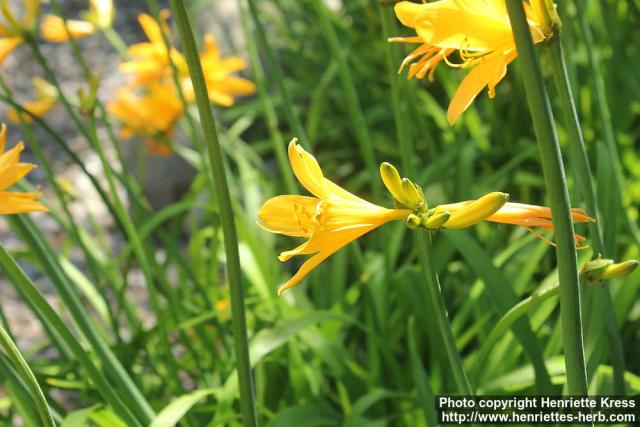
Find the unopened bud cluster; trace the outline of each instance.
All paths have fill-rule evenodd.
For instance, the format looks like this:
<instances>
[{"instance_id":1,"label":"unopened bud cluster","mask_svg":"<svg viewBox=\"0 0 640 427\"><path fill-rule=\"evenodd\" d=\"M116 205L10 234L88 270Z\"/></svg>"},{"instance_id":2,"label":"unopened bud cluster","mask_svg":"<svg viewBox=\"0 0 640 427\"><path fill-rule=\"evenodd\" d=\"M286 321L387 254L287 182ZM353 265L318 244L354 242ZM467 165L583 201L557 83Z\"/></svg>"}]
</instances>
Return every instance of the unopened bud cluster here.
<instances>
[{"instance_id":1,"label":"unopened bud cluster","mask_svg":"<svg viewBox=\"0 0 640 427\"><path fill-rule=\"evenodd\" d=\"M509 195L501 192L492 192L476 200L453 205L444 205L429 209L421 187L406 178L401 178L396 168L389 163L385 162L380 165L381 177L386 187L393 197L396 208L403 208L413 211L405 220L407 226L413 229L418 227L432 231L436 231L442 228L447 229L455 229L468 227L483 221L498 211L508 201Z\"/></svg>"},{"instance_id":2,"label":"unopened bud cluster","mask_svg":"<svg viewBox=\"0 0 640 427\"><path fill-rule=\"evenodd\" d=\"M600 258L586 262L580 272L581 278L589 284L592 284L612 279L616 279L625 277L633 272L639 265L638 261L634 260L629 260L617 263L610 259L605 259Z\"/></svg>"}]
</instances>

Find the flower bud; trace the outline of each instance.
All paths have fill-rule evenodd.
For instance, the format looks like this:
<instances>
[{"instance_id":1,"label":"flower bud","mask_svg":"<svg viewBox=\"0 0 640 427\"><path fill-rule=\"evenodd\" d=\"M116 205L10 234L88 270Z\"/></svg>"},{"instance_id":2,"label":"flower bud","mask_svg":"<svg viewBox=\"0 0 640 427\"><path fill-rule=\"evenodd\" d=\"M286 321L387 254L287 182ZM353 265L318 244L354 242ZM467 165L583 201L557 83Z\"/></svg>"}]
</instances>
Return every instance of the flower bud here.
<instances>
[{"instance_id":1,"label":"flower bud","mask_svg":"<svg viewBox=\"0 0 640 427\"><path fill-rule=\"evenodd\" d=\"M478 223L484 220L497 212L507 201L509 197L508 193L492 192L476 200L469 202L459 209L452 212L450 218L446 223L444 228L451 229L465 228Z\"/></svg>"},{"instance_id":2,"label":"flower bud","mask_svg":"<svg viewBox=\"0 0 640 427\"><path fill-rule=\"evenodd\" d=\"M422 220L420 216L413 214L409 214L405 220L405 223L409 229L414 229L421 225Z\"/></svg>"},{"instance_id":3,"label":"flower bud","mask_svg":"<svg viewBox=\"0 0 640 427\"><path fill-rule=\"evenodd\" d=\"M596 282L625 277L633 272L639 265L638 261L634 260L629 260L617 263L610 259L595 259L597 260L588 261L583 267L580 272L581 278L590 284L596 283Z\"/></svg>"},{"instance_id":4,"label":"flower bud","mask_svg":"<svg viewBox=\"0 0 640 427\"><path fill-rule=\"evenodd\" d=\"M625 277L630 274L638 267L639 263L637 260L628 260L623 262L612 264L606 267L602 275L602 280L616 279Z\"/></svg>"},{"instance_id":5,"label":"flower bud","mask_svg":"<svg viewBox=\"0 0 640 427\"><path fill-rule=\"evenodd\" d=\"M556 7L552 0L531 0L530 3L533 10L539 22L546 37L550 37L559 30L561 23Z\"/></svg>"},{"instance_id":6,"label":"flower bud","mask_svg":"<svg viewBox=\"0 0 640 427\"><path fill-rule=\"evenodd\" d=\"M408 207L414 210L419 210L424 204L424 202L421 190L418 192L418 187L413 182L406 178L403 178L401 182L402 182L402 186L404 195L408 203Z\"/></svg>"},{"instance_id":7,"label":"flower bud","mask_svg":"<svg viewBox=\"0 0 640 427\"><path fill-rule=\"evenodd\" d=\"M441 211L435 211L432 215L426 216L423 219L421 226L429 230L437 230L443 227L443 225L451 218L451 213L446 210Z\"/></svg>"},{"instance_id":8,"label":"flower bud","mask_svg":"<svg viewBox=\"0 0 640 427\"><path fill-rule=\"evenodd\" d=\"M396 168L389 163L383 162L380 166L380 171L381 177L385 186L392 195L395 202L401 206L398 207L406 208L415 211L423 211L426 205L422 191L420 188L407 178L401 178Z\"/></svg>"}]
</instances>

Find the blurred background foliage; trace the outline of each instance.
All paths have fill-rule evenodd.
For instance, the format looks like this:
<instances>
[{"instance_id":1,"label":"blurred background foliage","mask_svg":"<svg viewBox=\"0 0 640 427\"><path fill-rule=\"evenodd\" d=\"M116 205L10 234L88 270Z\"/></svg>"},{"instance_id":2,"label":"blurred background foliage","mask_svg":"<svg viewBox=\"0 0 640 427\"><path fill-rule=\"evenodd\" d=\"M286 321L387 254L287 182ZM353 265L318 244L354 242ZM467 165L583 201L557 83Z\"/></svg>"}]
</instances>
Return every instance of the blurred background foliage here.
<instances>
[{"instance_id":1,"label":"blurred background foliage","mask_svg":"<svg viewBox=\"0 0 640 427\"><path fill-rule=\"evenodd\" d=\"M246 1L189 1L197 35L213 30L225 55L237 54L253 61L243 76L259 84L257 95L238 99L233 107L215 109L227 162L239 236L251 352L260 416L267 426L333 425L358 426L425 425L434 418L431 396L454 391L446 356L433 332L432 314L425 309L424 282L409 231L403 224L390 224L339 251L282 298L274 290L296 270L300 262L278 263L276 254L293 246L291 239L272 235L256 225L256 211L267 198L288 192L274 155L273 141L284 145L295 136L316 156L326 176L353 193L383 206L392 206L378 179L372 181L359 139L358 114L363 116L376 164L388 160L423 188L430 205L474 198L491 191L509 192L512 201L546 205L544 184L517 60L491 100L483 92L454 128L447 124L445 109L464 72L440 67L434 80L407 80L396 71L408 48L387 43L386 37L410 34L396 20L388 1L263 0L253 5L267 38L261 40ZM182 116L172 144L176 153L195 167L196 173L153 210L130 198L144 196L121 188L118 198L127 199L131 218L150 264L150 277L143 277L134 247L97 196L86 201L84 189L63 200L75 209L68 219L55 199L51 180L44 174L37 180L53 213L8 221L22 241L3 230L3 241L74 331L66 300L59 297L58 284L26 236L32 227L52 245L53 263L62 267L62 274L82 302L88 318L157 414L178 396L187 396L162 414L157 425L171 425L189 410L179 425L240 425L222 241L215 196L195 158L187 116ZM508 307L556 281L554 249L520 228L484 223L464 231L445 231L434 235L434 260L459 350L475 391L481 394L537 393L539 389L527 351L541 351L557 393L562 389L564 368L557 296L529 309L527 317L540 348L527 350L507 329L486 349L487 338ZM640 198L640 84L636 72L640 67L640 1L603 0L586 2L586 21L594 39L589 52L573 1L559 1L563 40L590 157L599 183L611 182L600 159L605 129L597 113L596 83L588 54L597 55L624 178L623 199L613 259L638 258L638 202ZM1 282L3 320L18 341L62 425L122 425L74 356L57 343L45 321L28 330L20 319L38 322L7 281ZM640 393L640 285L638 272L610 284L623 340L628 393ZM0 372L4 386L0 401L2 425L27 422L34 408L20 406L20 387L4 357ZM134 17L157 4L116 1L115 29L128 44L142 39ZM95 158L59 105L44 121L86 161ZM1 71L17 99L28 99L24 82L37 72L25 47L17 62ZM54 174L63 174L69 162L38 122L29 125L48 154L34 162L49 162ZM592 393L611 393L611 366L606 356L590 381ZM160 164L153 179L163 192L183 173L177 166ZM67 64L57 73L70 97L84 83L76 68ZM117 62L108 42L83 39L77 43L89 60L104 50ZM103 366L90 339L75 335L97 366ZM549 77L549 88L563 145L567 137ZM570 162L567 174L574 206L582 207ZM345 75L327 28L334 30L350 75ZM108 126L118 124L110 118L97 120L101 142ZM135 162L146 156L150 170L158 159L136 148ZM270 102L278 120L275 128L264 118ZM71 17L81 2L64 2L61 9ZM402 153L397 141L403 134L411 143L411 151ZM110 164L117 177L132 164ZM99 89L102 103L110 100L114 90ZM46 61L59 62L50 53L71 49L65 44L48 53ZM89 167L103 186L104 168ZM598 188L602 205L609 203L607 188ZM598 255L588 250L579 253L581 263ZM18 141L19 125L10 126L10 139ZM114 64L109 65L101 80L111 81ZM356 112L348 94L353 88L357 97ZM480 352L490 352L484 364L477 363ZM159 191L146 184L149 200ZM262 93L256 67L264 73ZM29 149L35 143L23 132ZM197 120L193 105L187 114ZM325 12L330 26L321 24Z\"/></svg>"}]
</instances>

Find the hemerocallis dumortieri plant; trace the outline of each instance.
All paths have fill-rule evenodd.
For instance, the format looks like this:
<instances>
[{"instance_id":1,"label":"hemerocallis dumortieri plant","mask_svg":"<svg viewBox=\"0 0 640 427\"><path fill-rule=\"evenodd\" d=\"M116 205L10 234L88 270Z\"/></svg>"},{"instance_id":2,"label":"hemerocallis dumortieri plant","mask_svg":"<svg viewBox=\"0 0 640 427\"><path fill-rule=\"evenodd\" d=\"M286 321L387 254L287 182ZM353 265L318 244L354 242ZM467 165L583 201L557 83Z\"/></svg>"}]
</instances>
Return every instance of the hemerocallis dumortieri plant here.
<instances>
[{"instance_id":1,"label":"hemerocallis dumortieri plant","mask_svg":"<svg viewBox=\"0 0 640 427\"><path fill-rule=\"evenodd\" d=\"M31 114L25 114L12 107L7 114L9 120L17 124L21 119L28 123L33 120L31 115L38 117L42 117L56 104L58 97L58 93L56 88L51 84L42 78L36 77L31 82L35 89L35 100L26 102L21 106Z\"/></svg>"},{"instance_id":2,"label":"hemerocallis dumortieri plant","mask_svg":"<svg viewBox=\"0 0 640 427\"><path fill-rule=\"evenodd\" d=\"M297 255L314 255L300 267L296 274L278 289L279 295L298 284L306 275L331 255L349 243L369 232L390 221L404 219L412 212L408 209L388 209L371 203L356 196L324 177L323 173L316 159L302 148L294 139L289 144L288 153L291 166L297 179L314 197L295 195L283 195L274 197L265 202L258 212L259 224L269 231L294 237L302 237L309 240L292 250L282 252L278 258L283 262Z\"/></svg>"},{"instance_id":3,"label":"hemerocallis dumortieri plant","mask_svg":"<svg viewBox=\"0 0 640 427\"><path fill-rule=\"evenodd\" d=\"M2 64L10 53L21 44L23 44L28 33L32 33L38 15L40 4L40 0L23 0L24 13L21 22L16 18L11 9L7 0L0 0L0 10L4 18L5 22L0 24L0 64Z\"/></svg>"},{"instance_id":4,"label":"hemerocallis dumortieri plant","mask_svg":"<svg viewBox=\"0 0 640 427\"><path fill-rule=\"evenodd\" d=\"M487 86L489 98L495 98L495 88L506 75L507 65L517 57L517 53L511 27L504 0L441 0L421 4L405 1L397 3L394 8L396 15L402 24L415 30L417 36L389 38L389 42L420 43L401 63L400 71L409 64L408 78L422 78L427 75L432 81L437 65L443 61L453 68L471 69L459 86L450 103L447 113L447 118L450 124L454 124L458 118L469 106L480 92ZM542 42L553 35L552 30L543 25L535 10L525 1L524 5L534 43Z\"/></svg>"},{"instance_id":5,"label":"hemerocallis dumortieri plant","mask_svg":"<svg viewBox=\"0 0 640 427\"><path fill-rule=\"evenodd\" d=\"M144 138L150 152L159 155L170 155L172 151L166 142L172 136L174 125L183 112L183 106L176 94L173 84L152 83L140 88L122 87L117 90L116 99L107 103L107 109L109 113L120 121L122 126L120 132L121 137L126 138L137 136Z\"/></svg>"},{"instance_id":6,"label":"hemerocallis dumortieri plant","mask_svg":"<svg viewBox=\"0 0 640 427\"><path fill-rule=\"evenodd\" d=\"M14 214L35 211L48 211L46 207L36 200L41 195L37 193L11 192L5 191L28 174L36 166L28 163L20 163L20 154L24 149L24 145L21 141L11 149L5 152L6 132L6 125L2 124L0 130L0 214Z\"/></svg>"}]
</instances>

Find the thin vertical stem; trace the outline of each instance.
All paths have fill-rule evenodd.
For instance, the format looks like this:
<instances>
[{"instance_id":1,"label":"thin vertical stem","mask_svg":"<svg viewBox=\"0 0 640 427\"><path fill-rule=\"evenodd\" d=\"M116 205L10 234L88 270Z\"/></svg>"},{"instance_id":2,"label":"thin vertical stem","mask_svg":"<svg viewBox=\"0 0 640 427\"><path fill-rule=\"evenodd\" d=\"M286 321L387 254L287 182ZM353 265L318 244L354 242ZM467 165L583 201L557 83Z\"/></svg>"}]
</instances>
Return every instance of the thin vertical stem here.
<instances>
[{"instance_id":1,"label":"thin vertical stem","mask_svg":"<svg viewBox=\"0 0 640 427\"><path fill-rule=\"evenodd\" d=\"M598 207L591 169L576 107L566 66L560 35L557 34L544 52L551 65L554 80L564 112L571 141L569 145L571 154L577 167L577 180L589 213L596 219L595 223L590 224L590 235L593 240L595 252L607 258L608 251L603 238L601 218ZM600 354L594 349L599 346L603 322L606 324L614 373L614 389L616 394L625 394L624 376L625 366L621 337L616 325L615 314L611 295L608 286L593 288L590 294L592 309L588 311L586 348L589 365L596 368L599 363L595 358ZM587 370L592 373L592 368Z\"/></svg>"},{"instance_id":2,"label":"thin vertical stem","mask_svg":"<svg viewBox=\"0 0 640 427\"><path fill-rule=\"evenodd\" d=\"M3 326L0 324L0 345L5 351L24 381L30 392L31 398L33 399L43 425L47 427L56 427L46 399L39 385L35 376L24 358L14 342Z\"/></svg>"},{"instance_id":3,"label":"thin vertical stem","mask_svg":"<svg viewBox=\"0 0 640 427\"><path fill-rule=\"evenodd\" d=\"M251 427L258 425L258 417L255 404L254 390L249 357L247 331L245 312L244 294L239 257L237 235L229 190L226 177L223 156L212 111L193 33L184 0L171 0L171 5L181 39L194 89L206 144L207 144L213 179L220 206L220 219L223 232L226 257L226 265L230 292L232 319L232 328L235 348L240 398L240 404L244 425Z\"/></svg>"},{"instance_id":4,"label":"thin vertical stem","mask_svg":"<svg viewBox=\"0 0 640 427\"><path fill-rule=\"evenodd\" d=\"M448 317L438 278L431 262L433 256L430 237L425 230L416 230L418 246L418 254L425 276L427 284L427 297L429 308L432 312L437 325L437 331L443 343L448 360L450 364L457 390L460 394L469 395L473 395L472 389L462 363L461 357L456 347L455 340Z\"/></svg>"},{"instance_id":5,"label":"thin vertical stem","mask_svg":"<svg viewBox=\"0 0 640 427\"><path fill-rule=\"evenodd\" d=\"M568 192L558 139L550 104L544 84L542 74L527 21L522 0L507 0L507 7L520 61L525 72L522 73L530 111L538 144L546 187L549 195L555 232L557 264L559 272L561 319L568 390L570 395L587 395L587 384L584 354L579 283L573 226L571 218Z\"/></svg>"}]
</instances>

